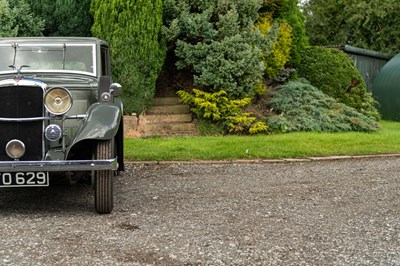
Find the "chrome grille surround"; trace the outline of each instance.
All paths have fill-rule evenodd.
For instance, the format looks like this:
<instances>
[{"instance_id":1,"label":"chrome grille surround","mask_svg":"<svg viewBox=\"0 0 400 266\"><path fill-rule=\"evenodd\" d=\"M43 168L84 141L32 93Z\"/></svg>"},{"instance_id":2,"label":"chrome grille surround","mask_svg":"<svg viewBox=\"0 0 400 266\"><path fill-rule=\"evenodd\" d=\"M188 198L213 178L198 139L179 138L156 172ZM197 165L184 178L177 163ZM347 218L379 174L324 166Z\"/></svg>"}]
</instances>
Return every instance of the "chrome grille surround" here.
<instances>
[{"instance_id":1,"label":"chrome grille surround","mask_svg":"<svg viewBox=\"0 0 400 266\"><path fill-rule=\"evenodd\" d=\"M42 160L44 156L44 145L43 136L44 120L38 119L30 122L30 118L40 117L44 117L43 95L47 86L43 82L31 79L21 78L2 80L0 83L0 97L1 101L0 108L0 161L9 161L13 160L6 155L5 147L10 140L17 139L23 142L26 147L26 152L20 160L23 161Z\"/></svg>"}]
</instances>

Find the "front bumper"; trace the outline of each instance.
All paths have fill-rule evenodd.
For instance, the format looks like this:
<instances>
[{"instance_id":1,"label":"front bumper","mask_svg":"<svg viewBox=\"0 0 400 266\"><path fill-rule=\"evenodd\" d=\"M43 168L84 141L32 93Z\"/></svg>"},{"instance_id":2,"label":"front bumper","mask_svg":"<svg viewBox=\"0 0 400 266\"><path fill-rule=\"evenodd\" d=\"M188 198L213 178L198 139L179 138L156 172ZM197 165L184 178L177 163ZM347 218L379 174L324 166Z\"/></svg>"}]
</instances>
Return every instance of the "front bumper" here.
<instances>
[{"instance_id":1,"label":"front bumper","mask_svg":"<svg viewBox=\"0 0 400 266\"><path fill-rule=\"evenodd\" d=\"M57 172L80 171L105 170L117 170L118 168L117 158L106 160L72 160L66 161L62 160L52 161L3 161L0 162L0 172L37 172L41 171L46 172Z\"/></svg>"}]
</instances>

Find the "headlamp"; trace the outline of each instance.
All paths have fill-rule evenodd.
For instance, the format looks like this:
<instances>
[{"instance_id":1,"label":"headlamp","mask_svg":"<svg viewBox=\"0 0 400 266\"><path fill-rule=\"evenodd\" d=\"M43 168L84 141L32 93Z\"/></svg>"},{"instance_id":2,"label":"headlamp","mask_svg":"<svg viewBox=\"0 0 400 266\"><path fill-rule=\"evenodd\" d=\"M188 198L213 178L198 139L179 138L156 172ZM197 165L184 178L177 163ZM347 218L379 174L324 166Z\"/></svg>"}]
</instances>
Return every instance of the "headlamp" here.
<instances>
[{"instance_id":1,"label":"headlamp","mask_svg":"<svg viewBox=\"0 0 400 266\"><path fill-rule=\"evenodd\" d=\"M13 139L8 142L6 146L6 152L9 157L13 159L18 159L22 157L25 153L25 146L23 142L19 140L15 139Z\"/></svg>"},{"instance_id":2,"label":"headlamp","mask_svg":"<svg viewBox=\"0 0 400 266\"><path fill-rule=\"evenodd\" d=\"M68 112L72 106L72 98L71 94L67 89L60 87L54 87L56 88L52 88L45 93L44 99L44 103L47 110L51 113L55 115L62 115Z\"/></svg>"}]
</instances>

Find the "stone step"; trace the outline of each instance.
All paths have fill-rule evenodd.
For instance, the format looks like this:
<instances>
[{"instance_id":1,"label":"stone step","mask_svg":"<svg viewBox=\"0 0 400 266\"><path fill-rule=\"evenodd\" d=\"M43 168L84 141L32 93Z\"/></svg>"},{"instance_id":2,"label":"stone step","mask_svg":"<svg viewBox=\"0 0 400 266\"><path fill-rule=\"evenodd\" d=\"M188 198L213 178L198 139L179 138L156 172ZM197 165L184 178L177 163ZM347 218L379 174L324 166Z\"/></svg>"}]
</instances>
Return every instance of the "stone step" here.
<instances>
[{"instance_id":1,"label":"stone step","mask_svg":"<svg viewBox=\"0 0 400 266\"><path fill-rule=\"evenodd\" d=\"M163 123L173 123L171 122L180 123L188 123L192 122L192 115L190 114L148 114L143 117L148 124Z\"/></svg>"},{"instance_id":2,"label":"stone step","mask_svg":"<svg viewBox=\"0 0 400 266\"><path fill-rule=\"evenodd\" d=\"M153 101L152 106L147 109L144 113L140 115L140 118L132 117L127 117L126 122L127 128L125 132L125 137L137 137L160 136L178 136L197 135L198 131L195 124L193 122L192 115L190 112L190 106L181 103L181 99L178 97L163 97L161 98L155 98Z\"/></svg>"},{"instance_id":3,"label":"stone step","mask_svg":"<svg viewBox=\"0 0 400 266\"><path fill-rule=\"evenodd\" d=\"M190 107L187 105L180 104L178 105L171 105L155 106L151 106L146 112L146 114L188 114L190 111Z\"/></svg>"},{"instance_id":4,"label":"stone step","mask_svg":"<svg viewBox=\"0 0 400 266\"><path fill-rule=\"evenodd\" d=\"M193 135L197 133L197 130L195 124L191 123L163 123L161 124L146 124L146 128L145 132L143 132L142 136L163 136L184 135Z\"/></svg>"},{"instance_id":5,"label":"stone step","mask_svg":"<svg viewBox=\"0 0 400 266\"><path fill-rule=\"evenodd\" d=\"M174 137L181 136L179 137L196 136L197 134L197 132L185 132L181 131L183 132L166 132L163 134L159 132L149 132L141 133L140 136L127 136L127 138L135 138L140 137L138 138L153 137Z\"/></svg>"},{"instance_id":6,"label":"stone step","mask_svg":"<svg viewBox=\"0 0 400 266\"><path fill-rule=\"evenodd\" d=\"M178 97L161 97L159 98L154 98L152 104L154 106L172 105L177 105L182 104L181 99Z\"/></svg>"}]
</instances>

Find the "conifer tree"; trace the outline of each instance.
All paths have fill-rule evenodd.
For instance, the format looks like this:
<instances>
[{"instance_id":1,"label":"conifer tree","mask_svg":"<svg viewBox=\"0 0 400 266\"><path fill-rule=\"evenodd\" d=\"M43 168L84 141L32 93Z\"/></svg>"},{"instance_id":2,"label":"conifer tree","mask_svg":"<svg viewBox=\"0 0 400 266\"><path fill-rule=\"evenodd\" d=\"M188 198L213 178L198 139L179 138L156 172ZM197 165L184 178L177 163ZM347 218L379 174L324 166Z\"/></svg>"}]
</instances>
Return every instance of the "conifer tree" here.
<instances>
[{"instance_id":1,"label":"conifer tree","mask_svg":"<svg viewBox=\"0 0 400 266\"><path fill-rule=\"evenodd\" d=\"M308 0L304 7L304 13L306 17L306 25L307 33L310 39L310 43L314 45L349 45L394 55L400 52L400 18L399 14L400 6L400 1L396 0L354 0L350 1L346 0Z\"/></svg>"},{"instance_id":2,"label":"conifer tree","mask_svg":"<svg viewBox=\"0 0 400 266\"><path fill-rule=\"evenodd\" d=\"M299 0L263 0L263 6L260 12L265 13L271 14L274 21L280 23L288 23L292 30L292 37L293 41L291 49L291 57L290 64L294 66L300 63L301 59L300 53L308 46L308 39L306 35L305 18L298 5Z\"/></svg>"},{"instance_id":3,"label":"conifer tree","mask_svg":"<svg viewBox=\"0 0 400 266\"><path fill-rule=\"evenodd\" d=\"M226 90L230 98L252 97L256 93L256 89L262 82L265 66L261 57L270 55L272 45L276 38L276 25L272 27L269 34L261 34L260 30L254 25L259 15L258 11L262 6L262 0L209 0L197 1L175 0L164 0L166 10L164 15L165 21L164 32L170 41L176 46L175 53L178 58L177 67L192 72L194 76L194 82L197 87L207 91L216 92L220 90Z\"/></svg>"},{"instance_id":4,"label":"conifer tree","mask_svg":"<svg viewBox=\"0 0 400 266\"><path fill-rule=\"evenodd\" d=\"M91 28L93 21L92 15L90 13L90 0L27 0L35 14L41 17L45 20L45 28L43 32L44 36L79 36L83 37L87 36L91 36Z\"/></svg>"},{"instance_id":5,"label":"conifer tree","mask_svg":"<svg viewBox=\"0 0 400 266\"><path fill-rule=\"evenodd\" d=\"M37 36L41 35L44 27L44 21L33 13L28 3L24 0L0 0L0 37L33 36Z\"/></svg>"},{"instance_id":6,"label":"conifer tree","mask_svg":"<svg viewBox=\"0 0 400 266\"><path fill-rule=\"evenodd\" d=\"M154 96L156 80L162 68L165 56L165 44L160 38L160 32L162 24L162 20L163 4L162 0L139 0L135 1L131 0L122 1L116 0L105 1L101 0L92 0L91 6L91 10L94 16L94 23L92 28L92 32L94 36L104 39L110 44L111 48L112 63L114 79L122 84L124 88L123 95L126 113L130 113L134 112L139 113L143 110L145 106L149 105Z\"/></svg>"},{"instance_id":7,"label":"conifer tree","mask_svg":"<svg viewBox=\"0 0 400 266\"><path fill-rule=\"evenodd\" d=\"M11 16L11 10L9 5L8 0L0 0L0 37L12 36L16 36L17 34L17 30L13 27L15 22L15 17Z\"/></svg>"}]
</instances>

